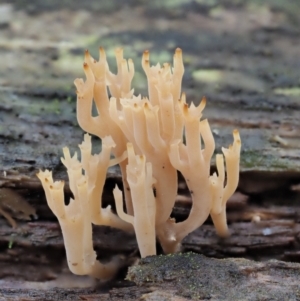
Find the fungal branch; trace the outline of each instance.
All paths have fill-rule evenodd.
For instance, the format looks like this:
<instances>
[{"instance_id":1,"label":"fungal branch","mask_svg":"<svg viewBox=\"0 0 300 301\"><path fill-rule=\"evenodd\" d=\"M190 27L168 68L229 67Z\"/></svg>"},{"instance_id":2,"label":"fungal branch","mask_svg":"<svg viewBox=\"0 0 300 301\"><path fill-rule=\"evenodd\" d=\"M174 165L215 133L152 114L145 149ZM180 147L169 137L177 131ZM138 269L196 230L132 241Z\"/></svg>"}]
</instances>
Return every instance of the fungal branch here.
<instances>
[{"instance_id":1,"label":"fungal branch","mask_svg":"<svg viewBox=\"0 0 300 301\"><path fill-rule=\"evenodd\" d=\"M153 190L153 185L156 181L152 176L152 164L149 162L146 163L146 157L144 156L135 155L133 147L131 143L127 143L128 158L127 173L127 178L131 191L134 209L134 216L127 215L123 210L122 192L116 187L113 192L116 203L117 211L118 215L125 221L133 225L135 232L140 252L142 257L156 254L155 216L156 214L156 203Z\"/></svg>"},{"instance_id":2,"label":"fungal branch","mask_svg":"<svg viewBox=\"0 0 300 301\"><path fill-rule=\"evenodd\" d=\"M222 148L223 155L219 154L216 157L216 164L218 173L218 177L215 172L210 178L211 191L212 197L212 208L210 214L218 235L222 237L225 237L229 235L226 216L226 204L228 200L233 194L237 188L239 176L239 164L240 158L241 142L239 134L237 130L234 130L233 133L234 140L233 145L230 145L228 149ZM224 156L225 158L226 167L227 173L227 182L224 188L225 175L224 162Z\"/></svg>"},{"instance_id":3,"label":"fungal branch","mask_svg":"<svg viewBox=\"0 0 300 301\"><path fill-rule=\"evenodd\" d=\"M109 226L129 231L135 231L139 249L142 257L156 254L156 237L159 241L165 253L175 252L180 249L182 239L203 224L210 214L218 235L225 236L229 234L226 219L226 203L237 187L239 176L239 165L241 142L238 131L234 130L232 147L222 149L223 154L216 155L217 172L210 176L210 166L215 147L215 141L207 119L201 120L207 99L203 98L199 105L187 104L185 94L181 92L181 88L184 71L181 49L177 48L173 60L173 67L168 63L151 66L149 51L145 51L142 58L142 66L146 74L148 85L148 97L134 94L131 84L134 74L134 66L132 60L123 59L123 50L119 48L115 50L117 65L117 74L113 74L109 69L104 49L100 48L98 62L86 50L83 67L86 79L76 79L74 83L77 89L77 120L83 130L102 139L102 152L92 156L91 136L86 134L80 147L81 153L81 162L77 158L77 154L71 157L68 148L64 148L64 157L62 161L67 169L71 190L74 196L69 205L64 206L63 182L53 182L51 171L39 172L38 176L42 183L49 206L59 220L63 233L68 261L71 271L77 274L88 274L107 279L114 274L116 264L113 260L109 268L97 261L92 242L92 224ZM103 209L101 200L107 169L114 164L120 164L123 183L123 192L117 186L113 192L117 210L117 215L108 207ZM184 176L192 198L192 206L189 216L185 221L177 222L170 217L174 207L178 186L177 174L178 170ZM92 115L93 104L97 110L97 116ZM123 205L123 194L125 198L125 211Z\"/></svg>"},{"instance_id":4,"label":"fungal branch","mask_svg":"<svg viewBox=\"0 0 300 301\"><path fill-rule=\"evenodd\" d=\"M101 279L110 279L117 271L119 267L118 259L105 265L96 260L96 254L93 248L92 231L92 224L104 225L122 229L128 231L132 230L132 226L122 220L111 211L110 207L102 208L101 203L101 197L108 167L117 163L123 159L122 157L115 160L110 159L111 148L115 145L111 137L105 137L102 141L102 152L97 155L91 155L91 135L85 134L83 143L80 145L81 153L81 163L77 158L77 152L72 158L67 147L63 148L64 158L60 158L67 169L69 180L70 189L75 197L70 199L70 202L66 207L64 199L64 182L60 181L53 181L52 174L49 170L44 171L40 171L37 175L40 180L45 191L48 204L50 208L56 216L60 224L64 240L69 269L75 274L80 275L89 275Z\"/></svg>"}]
</instances>

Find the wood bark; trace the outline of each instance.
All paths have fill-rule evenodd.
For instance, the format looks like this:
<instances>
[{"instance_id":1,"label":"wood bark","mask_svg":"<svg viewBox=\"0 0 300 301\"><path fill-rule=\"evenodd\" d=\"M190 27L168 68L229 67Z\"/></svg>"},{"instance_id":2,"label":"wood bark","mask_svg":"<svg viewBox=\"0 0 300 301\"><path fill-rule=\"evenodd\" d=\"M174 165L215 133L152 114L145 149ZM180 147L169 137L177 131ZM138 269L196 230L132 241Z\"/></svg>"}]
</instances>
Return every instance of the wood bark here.
<instances>
[{"instance_id":1,"label":"wood bark","mask_svg":"<svg viewBox=\"0 0 300 301\"><path fill-rule=\"evenodd\" d=\"M299 46L300 42L299 1L204 1L166 1L163 6L154 0L144 4L138 0L126 1L121 5L115 0L106 5L96 0L75 2L70 5L69 1L33 1L25 7L23 1L13 0L8 3L0 2L0 212L10 215L16 223L15 228L0 216L0 300L184 300L191 298L198 300L250 300L300 300L297 278L299 274L300 250L299 244L300 217L300 129ZM125 56L134 59L136 70L134 82L135 92L147 95L146 82L140 63L142 51L149 48L151 63L171 61L175 47L182 47L185 66L183 89L189 102L198 103L204 94L208 101L203 118L208 118L216 141L216 154L232 143L232 130L238 128L242 138L241 175L237 193L229 200L227 213L231 235L228 239L218 239L210 220L183 240L182 251L194 251L208 257L191 255L202 273L192 269L186 255L145 259L128 273L131 280L124 281L127 271L125 267L115 281L99 285L89 278L72 276L68 271L60 228L54 216L47 206L41 186L35 175L41 167L53 170L54 178L66 180L66 196L70 197L65 169L60 162L63 147L68 145L73 153L84 136L76 121L74 78L83 77L82 65L84 49L88 48L96 59L99 45L105 47L110 57L114 47L123 46ZM139 258L135 236L105 227L94 227L94 243L99 259L105 261L116 255L123 256L125 266L129 266ZM187 217L192 203L184 180L179 176L179 194L172 216L179 221ZM110 170L106 183L102 205L113 205L112 189L116 183L121 184L119 170ZM180 279L198 279L197 286L193 283L180 287ZM93 138L94 152L99 152L101 143ZM218 281L217 269L222 270L225 281ZM152 265L154 274L147 276ZM211 173L216 169L213 161ZM203 266L210 268L203 272ZM231 285L227 281L234 279Z\"/></svg>"}]
</instances>

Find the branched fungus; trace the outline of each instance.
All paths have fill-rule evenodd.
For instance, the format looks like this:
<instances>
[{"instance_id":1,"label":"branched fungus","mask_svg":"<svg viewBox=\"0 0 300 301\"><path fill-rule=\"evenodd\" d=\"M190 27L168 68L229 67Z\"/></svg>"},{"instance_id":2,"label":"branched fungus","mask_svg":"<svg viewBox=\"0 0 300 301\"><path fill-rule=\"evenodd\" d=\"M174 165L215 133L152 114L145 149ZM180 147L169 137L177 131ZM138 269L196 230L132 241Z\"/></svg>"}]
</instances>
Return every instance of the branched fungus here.
<instances>
[{"instance_id":1,"label":"branched fungus","mask_svg":"<svg viewBox=\"0 0 300 301\"><path fill-rule=\"evenodd\" d=\"M123 50L119 48L115 50L118 72L114 75L109 69L104 49L100 48L100 59L96 61L86 50L83 68L87 79L75 79L77 91L77 116L79 124L85 131L102 139L102 152L96 156L91 154L91 137L87 133L81 145L81 162L77 158L77 154L71 157L68 148L64 148L64 157L62 161L67 168L70 184L74 197L68 206L64 206L63 182L53 182L51 171L39 172L38 176L42 183L49 206L59 220L64 238L69 267L73 273L91 275L101 279L111 278L117 269L116 260L105 266L97 261L92 240L92 224L109 226L129 231L134 230L142 257L156 254L156 237L160 243L165 253L175 252L179 250L182 239L204 223L210 214L219 236L228 236L226 216L226 203L238 185L241 142L237 129L233 131L234 144L216 156L217 173L210 175L210 164L215 148L214 138L207 119L200 120L207 100L203 98L199 105L187 104L185 94L180 91L184 69L181 49L177 48L174 55L173 68L168 64L151 66L149 51L144 51L142 65L148 80L148 98L135 94L130 85L135 72L132 60L123 59ZM119 163L122 174L125 202L125 212L123 206L123 193L116 187L113 192L118 216L111 212L110 208L101 208L101 197L106 174L108 167ZM187 219L178 223L170 217L177 193L177 174L178 170L184 176L193 201L191 210ZM98 116L91 116L93 102L97 108ZM111 159L111 153L115 158Z\"/></svg>"}]
</instances>

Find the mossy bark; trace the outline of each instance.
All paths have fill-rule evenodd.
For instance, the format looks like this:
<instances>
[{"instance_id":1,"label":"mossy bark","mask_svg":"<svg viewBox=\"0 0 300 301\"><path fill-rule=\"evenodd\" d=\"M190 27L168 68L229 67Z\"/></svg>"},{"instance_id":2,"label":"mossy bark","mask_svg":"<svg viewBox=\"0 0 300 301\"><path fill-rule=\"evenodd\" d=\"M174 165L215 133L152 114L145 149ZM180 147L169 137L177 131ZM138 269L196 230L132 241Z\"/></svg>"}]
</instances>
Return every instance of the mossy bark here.
<instances>
[{"instance_id":1,"label":"mossy bark","mask_svg":"<svg viewBox=\"0 0 300 301\"><path fill-rule=\"evenodd\" d=\"M63 146L69 146L73 152L82 141L83 133L76 122L74 78L83 77L82 65L84 49L88 48L93 56L97 57L99 45L105 47L111 65L114 64L113 49L118 46L124 46L124 55L133 59L137 70L133 83L136 93L146 94L146 79L139 64L143 50L149 49L151 63L170 61L176 47L182 47L185 66L185 73L182 90L186 92L188 101L198 103L204 94L208 101L203 117L208 118L215 137L218 153L232 142L232 129L239 128L242 140L241 169L239 192L229 201L227 214L231 237L225 240L218 239L210 221L185 239L182 248L218 258L240 257L258 260L275 259L299 262L300 165L299 154L300 145L299 30L300 1L264 1L260 0L238 1L164 1L152 1L146 4L138 0L118 1L94 1L72 3L68 1L32 1L24 7L24 1L13 0L8 3L0 1L0 206L15 218L22 216L12 205L1 189L11 189L37 210L38 220L27 222L16 219L18 226L15 230L0 217L0 299L13 300L22 297L27 300L60 300L81 298L102 300L136 300L144 294L150 299L153 294L162 299L179 300L186 297L171 290L161 293L161 289L166 287L167 276L154 292L148 286L134 287L132 283L116 281L101 289L89 289L94 284L84 278L79 285L66 268L63 244L60 229L53 215L47 206L41 186L35 175L40 168L52 169L55 178L67 180L65 171L60 161ZM101 260L107 260L111 255L122 254L131 262L136 256L137 247L134 236L107 228L96 228L94 232L95 247ZM282 286L282 292L291 285L291 293L281 300L292 300L297 294L297 287L287 280L298 274L298 267L272 261L271 263L246 262L254 272L243 276L241 281L258 281L275 277L275 287ZM186 185L180 178L178 201L172 215L179 221L186 219L191 204ZM112 190L116 183L121 183L119 172L113 169L106 180L103 205L113 204ZM234 265L234 274L246 261L225 260L220 262L199 257L202 263ZM263 298L266 291L257 286L252 293ZM93 138L94 152L98 152L102 144ZM38 285L46 290L34 290ZM74 285L89 288L74 289ZM119 279L123 279L126 274L122 272ZM65 287L58 289L51 288L60 285ZM253 280L254 274L262 277ZM66 194L70 193L66 182ZM170 274L177 272L170 268ZM65 283L61 279L71 279ZM284 277L284 268L288 276ZM127 288L118 288L121 284Z\"/></svg>"}]
</instances>

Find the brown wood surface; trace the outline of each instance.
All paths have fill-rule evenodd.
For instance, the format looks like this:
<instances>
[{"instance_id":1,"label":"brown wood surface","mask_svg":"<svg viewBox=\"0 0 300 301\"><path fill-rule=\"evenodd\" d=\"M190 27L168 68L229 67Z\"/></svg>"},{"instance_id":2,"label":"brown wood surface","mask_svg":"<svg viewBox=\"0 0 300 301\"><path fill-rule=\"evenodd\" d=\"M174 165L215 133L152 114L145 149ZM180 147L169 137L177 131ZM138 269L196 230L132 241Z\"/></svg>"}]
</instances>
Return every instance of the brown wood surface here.
<instances>
[{"instance_id":1,"label":"brown wood surface","mask_svg":"<svg viewBox=\"0 0 300 301\"><path fill-rule=\"evenodd\" d=\"M238 300L300 300L297 281L300 258L300 186L300 55L300 1L267 0L227 1L152 1L146 2L135 0L105 2L93 0L85 2L53 1L0 1L0 211L11 215L16 223L15 229L0 215L0 300L184 300L191 297L198 300L235 300L230 293L242 287L246 297ZM138 259L137 245L134 236L109 228L95 227L94 234L95 247L100 259L104 261L115 255L124 256L124 268L116 280L103 286L88 278L71 275L66 266L62 237L57 221L47 206L41 186L35 175L40 168L52 168L55 178L67 180L65 171L60 161L62 147L68 145L73 152L81 142L83 134L76 121L74 79L83 76L82 65L84 48L88 48L96 58L99 45L106 49L113 70L113 48L123 45L125 56L135 60L136 73L133 85L137 93L146 93L146 82L140 63L143 50L150 49L151 63L171 61L175 47L181 47L184 53L185 71L183 89L187 94L187 99L196 103L206 94L208 101L203 118L208 118L215 137L218 152L232 142L232 129L239 128L242 137L241 172L238 191L228 203L228 215L231 237L222 240L217 237L209 220L200 228L184 240L182 250L195 252L206 255L207 259L200 257L202 264L217 268L219 263L209 258L224 259L224 271L230 273L230 263L237 266L239 281L220 297L221 291L212 286L210 294L198 287L197 294L188 295L175 289L178 278L150 282L150 286L141 280L138 287L131 281L124 281L126 266ZM177 220L185 219L189 211L191 201L184 182L180 178L178 199L173 214ZM105 205L113 203L111 191L116 182L120 183L119 170L112 170L108 176L103 200ZM100 150L100 143L95 137L93 141L95 153ZM170 273L177 273L176 265L169 263ZM239 257L257 261L248 262L231 259ZM264 263L271 258L291 263L273 261ZM244 265L252 266L245 275ZM260 284L268 288L262 292Z\"/></svg>"}]
</instances>

